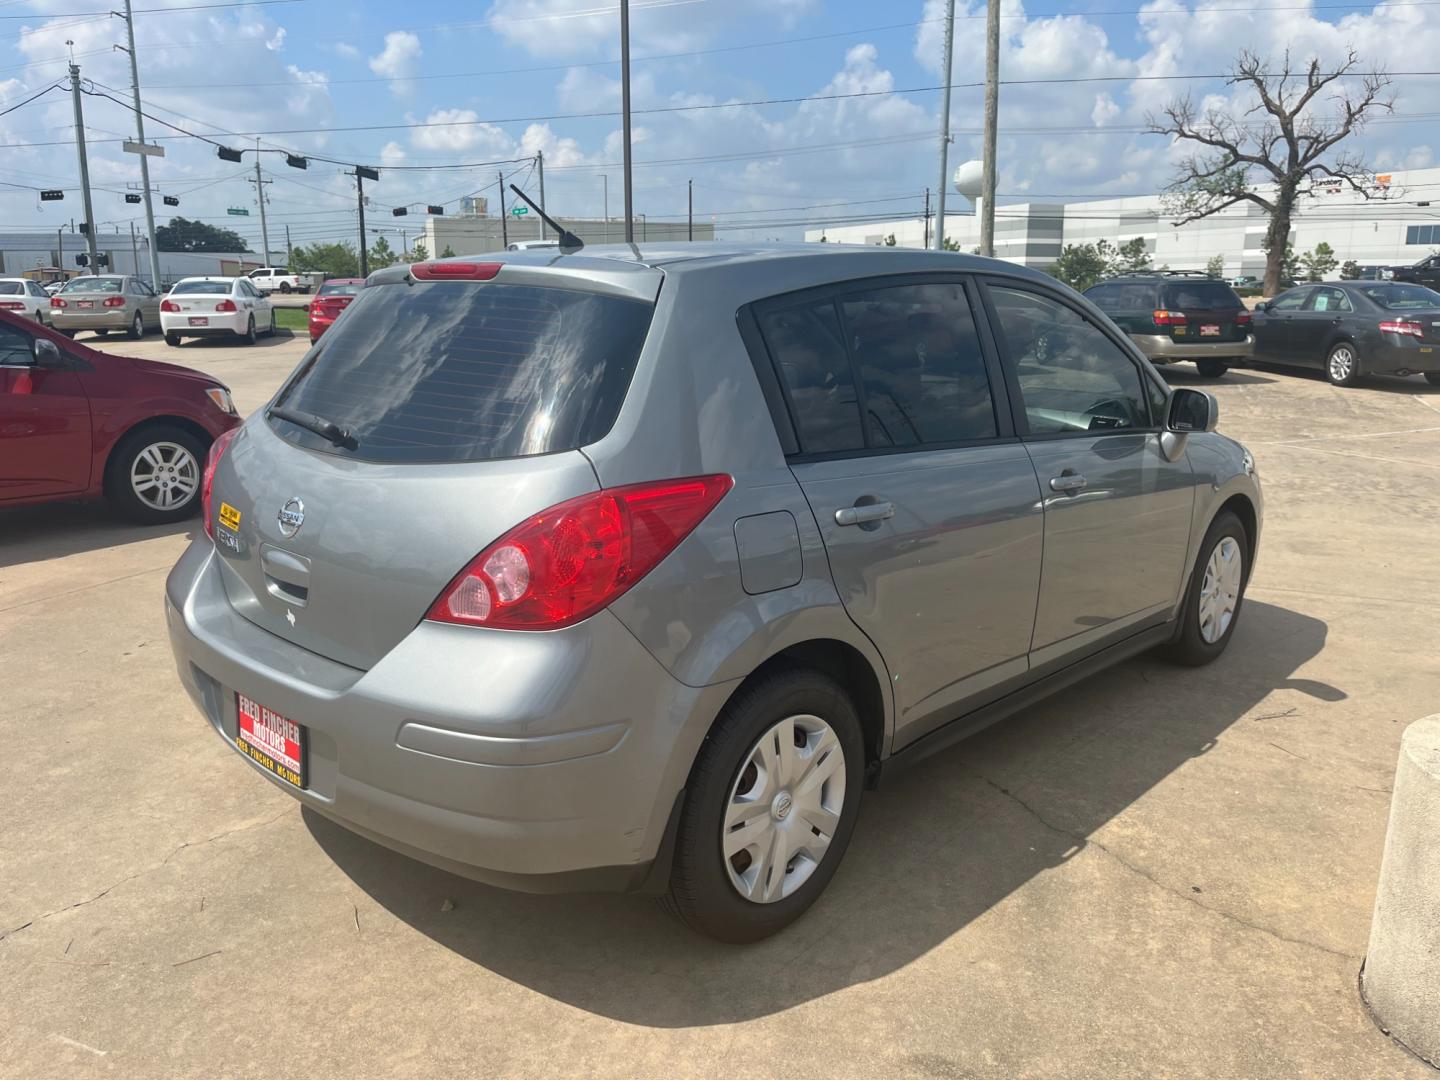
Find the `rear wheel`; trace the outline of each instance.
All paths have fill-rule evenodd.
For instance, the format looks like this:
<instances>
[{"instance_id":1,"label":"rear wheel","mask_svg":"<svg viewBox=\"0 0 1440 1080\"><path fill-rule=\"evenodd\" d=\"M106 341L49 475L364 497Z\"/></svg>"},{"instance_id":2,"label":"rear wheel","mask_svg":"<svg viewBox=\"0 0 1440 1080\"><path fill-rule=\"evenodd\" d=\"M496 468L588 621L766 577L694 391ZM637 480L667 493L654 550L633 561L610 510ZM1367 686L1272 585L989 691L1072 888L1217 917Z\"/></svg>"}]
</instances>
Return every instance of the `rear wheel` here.
<instances>
[{"instance_id":1,"label":"rear wheel","mask_svg":"<svg viewBox=\"0 0 1440 1080\"><path fill-rule=\"evenodd\" d=\"M855 826L863 782L864 746L859 718L847 694L829 677L806 669L783 669L762 677L731 699L702 747L686 789L666 906L695 931L732 943L753 942L776 933L804 913L833 877Z\"/></svg>"},{"instance_id":2,"label":"rear wheel","mask_svg":"<svg viewBox=\"0 0 1440 1080\"><path fill-rule=\"evenodd\" d=\"M180 428L157 424L132 432L117 447L112 458L107 493L118 508L128 516L142 524L163 524L185 519L199 509L201 470L206 450L196 437Z\"/></svg>"},{"instance_id":3,"label":"rear wheel","mask_svg":"<svg viewBox=\"0 0 1440 1080\"><path fill-rule=\"evenodd\" d=\"M267 336L272 336L276 334L278 329L277 322L277 315L273 306L270 313L269 326L267 332Z\"/></svg>"},{"instance_id":4,"label":"rear wheel","mask_svg":"<svg viewBox=\"0 0 1440 1080\"><path fill-rule=\"evenodd\" d=\"M145 328L142 313L137 311L135 315L129 330L128 335L131 340L138 340L142 338L145 332Z\"/></svg>"},{"instance_id":5,"label":"rear wheel","mask_svg":"<svg viewBox=\"0 0 1440 1080\"><path fill-rule=\"evenodd\" d=\"M280 284L280 291L285 294L289 294L292 290L291 284L287 281L282 281Z\"/></svg>"},{"instance_id":6,"label":"rear wheel","mask_svg":"<svg viewBox=\"0 0 1440 1080\"><path fill-rule=\"evenodd\" d=\"M1207 378L1221 378L1227 371L1229 366L1224 360L1212 359L1203 359L1195 361L1200 376Z\"/></svg>"},{"instance_id":7,"label":"rear wheel","mask_svg":"<svg viewBox=\"0 0 1440 1080\"><path fill-rule=\"evenodd\" d=\"M252 315L248 318L246 331L241 335L244 341L247 345L254 345L258 341L254 317Z\"/></svg>"},{"instance_id":8,"label":"rear wheel","mask_svg":"<svg viewBox=\"0 0 1440 1080\"><path fill-rule=\"evenodd\" d=\"M1360 359L1355 345L1347 341L1342 341L1333 346L1327 357L1325 370L1328 380L1334 385L1344 387L1354 386L1358 381L1360 374Z\"/></svg>"},{"instance_id":9,"label":"rear wheel","mask_svg":"<svg viewBox=\"0 0 1440 1080\"><path fill-rule=\"evenodd\" d=\"M1440 372L1427 372L1424 376L1429 384L1440 386Z\"/></svg>"},{"instance_id":10,"label":"rear wheel","mask_svg":"<svg viewBox=\"0 0 1440 1080\"><path fill-rule=\"evenodd\" d=\"M1248 579L1248 539L1243 525L1233 513L1226 511L1219 515L1211 525L1200 547L1196 565L1193 569L1175 638L1164 650L1169 659L1190 666L1199 666L1210 663L1221 655L1227 646L1239 616Z\"/></svg>"},{"instance_id":11,"label":"rear wheel","mask_svg":"<svg viewBox=\"0 0 1440 1080\"><path fill-rule=\"evenodd\" d=\"M93 332L96 336L103 338L108 336L109 330L105 328L93 330Z\"/></svg>"},{"instance_id":12,"label":"rear wheel","mask_svg":"<svg viewBox=\"0 0 1440 1080\"><path fill-rule=\"evenodd\" d=\"M173 347L179 347L182 342L180 335L172 333L166 333L164 336L165 345Z\"/></svg>"}]
</instances>

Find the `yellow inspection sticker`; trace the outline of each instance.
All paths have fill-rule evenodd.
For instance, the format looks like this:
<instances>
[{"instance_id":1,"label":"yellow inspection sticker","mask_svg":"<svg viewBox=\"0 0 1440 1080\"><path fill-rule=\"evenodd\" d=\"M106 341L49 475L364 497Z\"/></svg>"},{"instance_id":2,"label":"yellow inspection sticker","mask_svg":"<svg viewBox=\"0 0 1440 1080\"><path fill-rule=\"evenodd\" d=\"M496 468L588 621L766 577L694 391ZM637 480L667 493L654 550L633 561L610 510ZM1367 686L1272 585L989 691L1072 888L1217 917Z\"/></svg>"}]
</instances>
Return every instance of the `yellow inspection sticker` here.
<instances>
[{"instance_id":1,"label":"yellow inspection sticker","mask_svg":"<svg viewBox=\"0 0 1440 1080\"><path fill-rule=\"evenodd\" d=\"M227 503L222 502L220 506L219 515L220 524L233 531L238 531L242 516L240 511Z\"/></svg>"}]
</instances>

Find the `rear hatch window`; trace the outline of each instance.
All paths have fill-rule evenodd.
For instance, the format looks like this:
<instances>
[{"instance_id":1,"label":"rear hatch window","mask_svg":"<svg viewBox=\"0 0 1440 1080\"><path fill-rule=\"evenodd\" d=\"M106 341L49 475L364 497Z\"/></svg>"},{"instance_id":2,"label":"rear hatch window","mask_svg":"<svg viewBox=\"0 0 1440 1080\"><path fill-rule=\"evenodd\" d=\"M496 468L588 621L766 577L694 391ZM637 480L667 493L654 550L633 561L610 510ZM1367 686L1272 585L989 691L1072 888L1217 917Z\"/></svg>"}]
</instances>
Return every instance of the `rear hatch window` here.
<instances>
[{"instance_id":1,"label":"rear hatch window","mask_svg":"<svg viewBox=\"0 0 1440 1080\"><path fill-rule=\"evenodd\" d=\"M1230 287L1220 282L1192 282L1169 284L1164 289L1163 304L1166 309L1178 311L1196 310L1213 311L1239 311L1245 306Z\"/></svg>"},{"instance_id":2,"label":"rear hatch window","mask_svg":"<svg viewBox=\"0 0 1440 1080\"><path fill-rule=\"evenodd\" d=\"M522 457L578 448L603 437L615 420L651 322L653 303L575 290L488 282L432 282L370 286L347 308L346 317L326 333L275 402L289 410L313 414L348 431L355 441L345 448L307 429L272 416L270 422L284 439L302 448L383 463L454 463Z\"/></svg>"}]
</instances>

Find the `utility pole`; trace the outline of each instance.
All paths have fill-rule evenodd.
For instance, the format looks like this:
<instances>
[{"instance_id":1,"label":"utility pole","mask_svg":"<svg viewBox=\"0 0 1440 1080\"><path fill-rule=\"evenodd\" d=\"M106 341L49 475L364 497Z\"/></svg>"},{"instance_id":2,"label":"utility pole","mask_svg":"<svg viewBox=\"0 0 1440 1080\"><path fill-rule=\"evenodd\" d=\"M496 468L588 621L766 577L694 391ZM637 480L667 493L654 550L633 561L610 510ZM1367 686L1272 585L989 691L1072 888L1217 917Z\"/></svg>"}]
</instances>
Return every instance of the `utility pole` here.
<instances>
[{"instance_id":1,"label":"utility pole","mask_svg":"<svg viewBox=\"0 0 1440 1080\"><path fill-rule=\"evenodd\" d=\"M497 173L499 181L500 214L502 231L502 248L508 249L508 228L506 218L507 214L505 200L505 196L503 176L503 171Z\"/></svg>"},{"instance_id":2,"label":"utility pole","mask_svg":"<svg viewBox=\"0 0 1440 1080\"><path fill-rule=\"evenodd\" d=\"M943 85L939 139L939 178L937 194L937 212L934 233L934 245L936 250L943 250L944 240L946 197L948 182L948 149L950 141L950 112L954 33L954 0L947 0L942 67ZM989 7L998 11L998 0L988 0Z\"/></svg>"},{"instance_id":3,"label":"utility pole","mask_svg":"<svg viewBox=\"0 0 1440 1080\"><path fill-rule=\"evenodd\" d=\"M981 223L981 255L994 258L994 232L997 165L998 89L1000 33L1000 6L997 0L988 0L987 11L986 78L985 83Z\"/></svg>"},{"instance_id":4,"label":"utility pole","mask_svg":"<svg viewBox=\"0 0 1440 1080\"><path fill-rule=\"evenodd\" d=\"M541 240L545 239L546 231L544 220L544 213L546 209L545 199L543 151L538 150L536 155L539 190L539 201L542 214L538 217L539 231L539 236Z\"/></svg>"},{"instance_id":5,"label":"utility pole","mask_svg":"<svg viewBox=\"0 0 1440 1080\"><path fill-rule=\"evenodd\" d=\"M56 267L60 271L59 280L65 280L64 276L63 257L63 223L57 230L57 252Z\"/></svg>"},{"instance_id":6,"label":"utility pole","mask_svg":"<svg viewBox=\"0 0 1440 1080\"><path fill-rule=\"evenodd\" d=\"M626 243L634 244L633 212L631 125L629 34L629 0L620 0L623 136L623 150L625 238Z\"/></svg>"},{"instance_id":7,"label":"utility pole","mask_svg":"<svg viewBox=\"0 0 1440 1080\"><path fill-rule=\"evenodd\" d=\"M930 190L927 186L925 190L924 219L924 240L923 247L928 249L930 245Z\"/></svg>"},{"instance_id":8,"label":"utility pole","mask_svg":"<svg viewBox=\"0 0 1440 1080\"><path fill-rule=\"evenodd\" d=\"M76 140L82 189L82 198L85 217L85 230L89 260L90 273L98 276L97 252L84 130L83 112L79 77L80 69L73 61L69 64L76 134Z\"/></svg>"},{"instance_id":9,"label":"utility pole","mask_svg":"<svg viewBox=\"0 0 1440 1080\"><path fill-rule=\"evenodd\" d=\"M365 225L363 182L363 177L358 166L354 174L357 182L357 200L359 219L359 227L360 247L359 254L360 274L361 278L368 277L368 254Z\"/></svg>"},{"instance_id":10,"label":"utility pole","mask_svg":"<svg viewBox=\"0 0 1440 1080\"><path fill-rule=\"evenodd\" d=\"M290 227L288 223L285 226L287 257L287 267L293 264L293 247L291 243L290 232Z\"/></svg>"},{"instance_id":11,"label":"utility pole","mask_svg":"<svg viewBox=\"0 0 1440 1080\"><path fill-rule=\"evenodd\" d=\"M156 292L160 292L160 274L157 243L147 154L141 153L140 158L141 176L152 287ZM127 25L128 52L132 76L132 91L138 142L143 146L145 141L133 23L131 0L124 0L125 13L123 17ZM134 272L139 273L138 264Z\"/></svg>"},{"instance_id":12,"label":"utility pole","mask_svg":"<svg viewBox=\"0 0 1440 1080\"><path fill-rule=\"evenodd\" d=\"M130 233L132 249L132 272L138 276L140 272L135 228L133 221L130 224ZM156 291L159 291L157 287Z\"/></svg>"},{"instance_id":13,"label":"utility pole","mask_svg":"<svg viewBox=\"0 0 1440 1080\"><path fill-rule=\"evenodd\" d=\"M604 236L604 242L608 243L609 239L608 188L608 174L602 174L603 192Z\"/></svg>"},{"instance_id":14,"label":"utility pole","mask_svg":"<svg viewBox=\"0 0 1440 1080\"><path fill-rule=\"evenodd\" d=\"M693 178L687 181L687 222L688 240L693 243Z\"/></svg>"},{"instance_id":15,"label":"utility pole","mask_svg":"<svg viewBox=\"0 0 1440 1080\"><path fill-rule=\"evenodd\" d=\"M269 182L262 179L260 160L260 151L259 138L257 137L255 172L254 182L256 187L262 229L263 261L266 266L270 266L270 251L268 239L268 228L265 204L264 184Z\"/></svg>"}]
</instances>

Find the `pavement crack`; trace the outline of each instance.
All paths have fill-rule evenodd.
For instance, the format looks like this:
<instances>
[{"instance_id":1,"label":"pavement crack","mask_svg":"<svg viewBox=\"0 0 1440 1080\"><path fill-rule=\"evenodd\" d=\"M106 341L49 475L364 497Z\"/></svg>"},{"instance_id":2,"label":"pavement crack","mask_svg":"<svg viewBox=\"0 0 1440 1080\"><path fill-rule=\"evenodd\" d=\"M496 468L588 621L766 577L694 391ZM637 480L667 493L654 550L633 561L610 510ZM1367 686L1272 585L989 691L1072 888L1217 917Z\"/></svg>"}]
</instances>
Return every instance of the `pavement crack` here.
<instances>
[{"instance_id":1,"label":"pavement crack","mask_svg":"<svg viewBox=\"0 0 1440 1080\"><path fill-rule=\"evenodd\" d=\"M1268 742L1268 744L1286 754L1303 761L1308 761L1309 759L1303 755L1298 754L1274 742Z\"/></svg>"},{"instance_id":2,"label":"pavement crack","mask_svg":"<svg viewBox=\"0 0 1440 1080\"><path fill-rule=\"evenodd\" d=\"M1334 957L1359 963L1362 957L1309 940L1290 936L1222 909L1203 903L1195 893L1178 889L1160 880L1147 870L1129 861L1102 843L1090 837L1055 824L1022 798L978 771L969 768L968 771L988 786L1020 807L1046 829L1073 842L1081 848L1093 846L1118 865L1170 895L1198 908L1278 941L1315 950Z\"/></svg>"},{"instance_id":3,"label":"pavement crack","mask_svg":"<svg viewBox=\"0 0 1440 1080\"><path fill-rule=\"evenodd\" d=\"M201 840L184 842L170 852L159 863L123 877L92 896L34 917L19 925L0 933L1 941L40 922L99 901L124 884L146 875L166 865L176 855L187 848L205 845L237 834L272 824L293 811L294 806L287 806L283 811L271 817L232 829Z\"/></svg>"}]
</instances>

